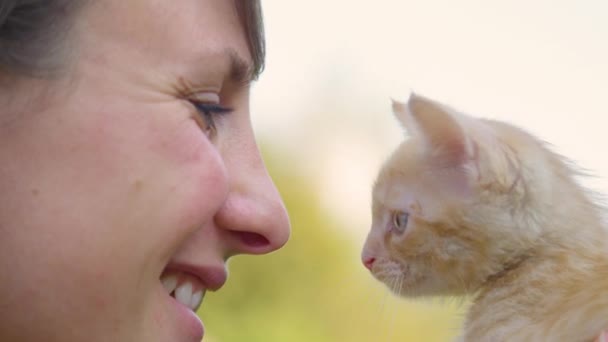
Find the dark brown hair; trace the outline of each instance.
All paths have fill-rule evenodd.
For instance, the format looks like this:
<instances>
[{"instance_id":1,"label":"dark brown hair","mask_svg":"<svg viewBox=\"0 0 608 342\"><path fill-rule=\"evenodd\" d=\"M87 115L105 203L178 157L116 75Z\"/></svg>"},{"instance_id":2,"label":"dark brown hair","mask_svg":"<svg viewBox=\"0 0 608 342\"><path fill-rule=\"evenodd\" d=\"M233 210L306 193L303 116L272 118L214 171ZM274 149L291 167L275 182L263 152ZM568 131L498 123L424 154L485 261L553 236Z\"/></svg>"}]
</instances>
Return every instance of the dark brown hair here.
<instances>
[{"instance_id":1,"label":"dark brown hair","mask_svg":"<svg viewBox=\"0 0 608 342\"><path fill-rule=\"evenodd\" d=\"M265 41L262 11L260 1L262 0L235 0L235 4L237 11L242 23L249 46L249 49L253 59L254 68L253 73L254 78L257 78L264 68L265 56Z\"/></svg>"},{"instance_id":2,"label":"dark brown hair","mask_svg":"<svg viewBox=\"0 0 608 342\"><path fill-rule=\"evenodd\" d=\"M41 76L57 73L66 62L66 45L69 40L68 36L77 9L82 7L87 2L96 0L0 0L0 73L18 76L22 75L35 76ZM262 12L260 0L234 0L236 9L243 26L244 32L247 38L254 65L253 76L257 77L263 70L265 57L265 45Z\"/></svg>"},{"instance_id":3,"label":"dark brown hair","mask_svg":"<svg viewBox=\"0 0 608 342\"><path fill-rule=\"evenodd\" d=\"M75 10L88 0L0 0L0 72L16 75L36 75L52 73L64 63L65 45L71 24L73 22Z\"/></svg>"}]
</instances>

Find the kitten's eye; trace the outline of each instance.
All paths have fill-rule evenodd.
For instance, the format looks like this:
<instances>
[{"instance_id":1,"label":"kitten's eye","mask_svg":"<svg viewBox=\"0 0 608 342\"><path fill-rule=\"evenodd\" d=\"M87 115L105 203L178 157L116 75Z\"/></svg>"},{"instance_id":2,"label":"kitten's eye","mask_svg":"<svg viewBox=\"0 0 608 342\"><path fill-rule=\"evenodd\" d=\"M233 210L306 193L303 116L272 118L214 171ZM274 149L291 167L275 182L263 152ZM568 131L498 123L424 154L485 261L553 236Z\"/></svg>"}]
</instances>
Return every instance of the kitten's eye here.
<instances>
[{"instance_id":1,"label":"kitten's eye","mask_svg":"<svg viewBox=\"0 0 608 342\"><path fill-rule=\"evenodd\" d=\"M407 227L409 215L407 213L403 212L394 212L393 215L393 226L395 230L399 233L403 233Z\"/></svg>"},{"instance_id":2,"label":"kitten's eye","mask_svg":"<svg viewBox=\"0 0 608 342\"><path fill-rule=\"evenodd\" d=\"M205 133L208 137L212 135L216 132L215 120L217 116L223 115L231 112L232 109L224 107L218 104L205 103L192 100L190 102L192 103L199 113L200 115L196 121L197 123Z\"/></svg>"}]
</instances>

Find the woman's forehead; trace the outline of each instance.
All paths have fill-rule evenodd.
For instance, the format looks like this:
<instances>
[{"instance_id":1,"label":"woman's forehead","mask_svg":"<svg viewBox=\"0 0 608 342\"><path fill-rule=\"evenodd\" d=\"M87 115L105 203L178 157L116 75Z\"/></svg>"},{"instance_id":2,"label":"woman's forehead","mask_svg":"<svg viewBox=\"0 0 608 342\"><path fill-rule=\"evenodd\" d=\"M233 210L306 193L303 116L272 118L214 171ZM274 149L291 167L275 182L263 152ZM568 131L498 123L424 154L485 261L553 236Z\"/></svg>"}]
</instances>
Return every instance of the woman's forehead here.
<instances>
[{"instance_id":1,"label":"woman's forehead","mask_svg":"<svg viewBox=\"0 0 608 342\"><path fill-rule=\"evenodd\" d=\"M172 2L141 0L122 1L118 0L100 0L92 4L83 14L81 22L85 27L83 35L91 35L91 43L108 45L113 50L136 48L142 58L169 58L184 62L198 59L202 56L230 50L237 54L240 60L249 62L251 58L247 38L233 1L220 0L205 0Z\"/></svg>"}]
</instances>

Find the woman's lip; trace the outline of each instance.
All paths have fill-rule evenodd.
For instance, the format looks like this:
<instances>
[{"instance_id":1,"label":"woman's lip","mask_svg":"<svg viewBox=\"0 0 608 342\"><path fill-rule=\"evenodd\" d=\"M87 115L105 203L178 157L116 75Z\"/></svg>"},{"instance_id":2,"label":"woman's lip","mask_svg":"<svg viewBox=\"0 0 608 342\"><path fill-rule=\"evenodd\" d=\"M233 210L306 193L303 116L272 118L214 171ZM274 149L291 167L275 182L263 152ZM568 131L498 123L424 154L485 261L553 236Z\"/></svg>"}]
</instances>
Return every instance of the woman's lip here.
<instances>
[{"instance_id":1,"label":"woman's lip","mask_svg":"<svg viewBox=\"0 0 608 342\"><path fill-rule=\"evenodd\" d=\"M227 271L225 265L197 265L176 261L168 264L164 272L172 271L177 272L182 272L190 274L198 278L206 289L213 291L219 290L223 286L227 279Z\"/></svg>"},{"instance_id":2,"label":"woman's lip","mask_svg":"<svg viewBox=\"0 0 608 342\"><path fill-rule=\"evenodd\" d=\"M187 335L189 341L201 341L204 334L204 325L202 321L195 312L178 301L163 290L164 294L168 299L173 312L174 312L177 324L179 324L181 333Z\"/></svg>"},{"instance_id":3,"label":"woman's lip","mask_svg":"<svg viewBox=\"0 0 608 342\"><path fill-rule=\"evenodd\" d=\"M163 271L163 275L170 272L183 273L193 276L198 279L204 288L213 291L220 289L227 280L227 272L225 264L209 265L197 265L177 260L172 260ZM170 301L180 325L181 325L184 332L194 340L200 341L204 334L204 327L203 323L196 313L186 306L179 302L167 292L162 284L159 285Z\"/></svg>"}]
</instances>

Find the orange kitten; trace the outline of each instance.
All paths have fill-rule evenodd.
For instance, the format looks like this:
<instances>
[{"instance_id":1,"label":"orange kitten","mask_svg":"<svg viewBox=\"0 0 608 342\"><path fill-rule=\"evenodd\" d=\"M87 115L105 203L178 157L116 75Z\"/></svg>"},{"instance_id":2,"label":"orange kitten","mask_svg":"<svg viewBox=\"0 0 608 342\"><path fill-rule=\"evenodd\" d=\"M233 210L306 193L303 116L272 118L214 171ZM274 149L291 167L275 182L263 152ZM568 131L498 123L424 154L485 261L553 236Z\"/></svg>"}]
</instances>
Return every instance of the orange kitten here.
<instances>
[{"instance_id":1,"label":"orange kitten","mask_svg":"<svg viewBox=\"0 0 608 342\"><path fill-rule=\"evenodd\" d=\"M372 227L362 252L362 260L375 277L399 295L408 297L438 295L473 295L473 303L467 315L462 340L468 341L592 341L608 324L608 232L602 222L601 208L593 202L592 196L575 181L576 172L564 159L552 152L540 141L521 129L502 122L473 118L424 97L412 95L407 104L393 102L394 113L411 137L400 145L381 169L373 189Z\"/></svg>"}]
</instances>

